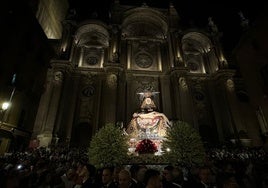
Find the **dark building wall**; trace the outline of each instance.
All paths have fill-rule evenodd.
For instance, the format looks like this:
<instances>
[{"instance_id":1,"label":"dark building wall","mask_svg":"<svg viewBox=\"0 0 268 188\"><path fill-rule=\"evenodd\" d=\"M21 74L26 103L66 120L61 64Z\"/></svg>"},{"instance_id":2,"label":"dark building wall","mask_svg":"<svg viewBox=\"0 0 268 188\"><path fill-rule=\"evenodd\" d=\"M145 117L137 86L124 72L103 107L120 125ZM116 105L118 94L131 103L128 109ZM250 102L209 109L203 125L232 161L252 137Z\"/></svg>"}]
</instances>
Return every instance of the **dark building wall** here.
<instances>
[{"instance_id":1,"label":"dark building wall","mask_svg":"<svg viewBox=\"0 0 268 188\"><path fill-rule=\"evenodd\" d=\"M12 97L11 106L5 113L4 122L7 126L17 128L23 131L28 131L28 139L31 137L30 133L33 128L34 121L38 107L40 97L45 88L46 72L49 66L49 62L53 52L47 39L43 31L31 10L24 1L20 1L12 2L8 1L1 6L1 29L0 33L2 37L1 41L0 60L0 102L2 102L10 99L12 91L15 91ZM11 80L16 73L16 79L13 84Z\"/></svg>"},{"instance_id":2,"label":"dark building wall","mask_svg":"<svg viewBox=\"0 0 268 188\"><path fill-rule=\"evenodd\" d=\"M234 51L234 56L239 68L239 72L243 78L245 82L246 88L246 93L249 98L250 107L251 115L247 115L246 122L251 122L251 124L256 126L251 126L251 132L257 132L261 135L263 135L264 140L267 135L268 129L267 121L268 119L268 103L267 92L268 84L267 79L268 55L268 35L267 37L268 29L268 21L267 7L262 7L259 12L258 16L255 20L251 22L251 26L246 30L239 43ZM258 120L250 118L255 114L258 118Z\"/></svg>"}]
</instances>

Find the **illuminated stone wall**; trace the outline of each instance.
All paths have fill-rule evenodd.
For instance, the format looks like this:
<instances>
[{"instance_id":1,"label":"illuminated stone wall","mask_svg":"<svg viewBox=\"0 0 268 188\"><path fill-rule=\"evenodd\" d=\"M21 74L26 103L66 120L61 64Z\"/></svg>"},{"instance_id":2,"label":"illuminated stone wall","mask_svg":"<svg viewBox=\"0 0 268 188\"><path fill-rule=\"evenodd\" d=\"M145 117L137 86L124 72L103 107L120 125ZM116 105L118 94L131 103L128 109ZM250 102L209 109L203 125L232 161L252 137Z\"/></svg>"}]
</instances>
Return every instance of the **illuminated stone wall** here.
<instances>
[{"instance_id":1,"label":"illuminated stone wall","mask_svg":"<svg viewBox=\"0 0 268 188\"><path fill-rule=\"evenodd\" d=\"M40 0L37 11L36 16L46 35L48 39L60 39L62 34L62 23L61 23L64 19L66 15L68 8L69 5L67 0L56 0L58 1L52 0Z\"/></svg>"}]
</instances>

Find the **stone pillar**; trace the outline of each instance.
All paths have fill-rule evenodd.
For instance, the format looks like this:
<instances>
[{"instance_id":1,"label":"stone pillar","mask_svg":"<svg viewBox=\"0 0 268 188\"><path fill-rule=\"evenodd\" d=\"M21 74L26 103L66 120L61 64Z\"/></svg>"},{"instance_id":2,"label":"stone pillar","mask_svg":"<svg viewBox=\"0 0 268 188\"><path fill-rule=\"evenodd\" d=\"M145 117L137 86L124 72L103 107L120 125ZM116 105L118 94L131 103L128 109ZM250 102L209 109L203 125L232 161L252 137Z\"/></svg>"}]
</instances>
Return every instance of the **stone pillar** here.
<instances>
[{"instance_id":1,"label":"stone pillar","mask_svg":"<svg viewBox=\"0 0 268 188\"><path fill-rule=\"evenodd\" d=\"M103 112L104 112L102 116L103 118L103 122L104 124L109 123L116 123L116 116L117 106L116 108L117 100L117 92L118 78L116 73L114 73L108 72L104 81L102 96L102 104Z\"/></svg>"},{"instance_id":2,"label":"stone pillar","mask_svg":"<svg viewBox=\"0 0 268 188\"><path fill-rule=\"evenodd\" d=\"M117 96L118 100L117 105L118 107L116 117L117 115L117 119L116 120L121 122L125 122L125 124L127 123L126 120L126 79L124 73L121 72L118 76L118 91Z\"/></svg>"},{"instance_id":3,"label":"stone pillar","mask_svg":"<svg viewBox=\"0 0 268 188\"><path fill-rule=\"evenodd\" d=\"M40 101L39 108L37 114L33 132L33 137L37 137L37 139L41 142L39 142L41 147L42 146L46 147L51 143L53 130L55 125L56 118L59 104L61 93L63 78L63 72L56 70L48 70L46 89L45 93L42 96Z\"/></svg>"},{"instance_id":4,"label":"stone pillar","mask_svg":"<svg viewBox=\"0 0 268 188\"><path fill-rule=\"evenodd\" d=\"M223 102L223 98L218 94L222 93L220 94L224 93L221 90L223 89L222 84L220 81L216 80L213 80L208 83L208 87L207 87L209 92L211 103L213 110L214 113L213 114L215 118L216 126L215 124L218 133L218 137L220 142L223 142L225 138L224 137L224 132L223 127L227 125L223 123L221 117L222 119L222 113L223 115L221 108L221 104L219 104L219 101ZM227 119L226 117L225 119Z\"/></svg>"},{"instance_id":5,"label":"stone pillar","mask_svg":"<svg viewBox=\"0 0 268 188\"><path fill-rule=\"evenodd\" d=\"M71 91L69 95L69 99L67 99L69 103L68 106L68 113L65 124L63 125L66 125L65 139L66 143L70 143L69 142L71 138L71 135L73 126L75 111L76 101L78 92L79 81L78 77L71 77L72 83L72 88L67 89L70 91ZM67 102L66 100L65 102Z\"/></svg>"},{"instance_id":6,"label":"stone pillar","mask_svg":"<svg viewBox=\"0 0 268 188\"><path fill-rule=\"evenodd\" d=\"M69 20L65 20L62 22L63 28L63 32L61 42L59 54L61 58L68 59L70 56L72 40L73 40L72 34L73 30L73 25L74 25L73 21Z\"/></svg>"},{"instance_id":7,"label":"stone pillar","mask_svg":"<svg viewBox=\"0 0 268 188\"><path fill-rule=\"evenodd\" d=\"M236 132L234 131L245 130L245 128L241 121L241 118L239 112L240 111L239 108L236 95L235 92L235 85L232 79L227 79L226 82L226 90L227 98L230 109L229 108L233 121L234 125L233 129L234 133Z\"/></svg>"},{"instance_id":8,"label":"stone pillar","mask_svg":"<svg viewBox=\"0 0 268 188\"><path fill-rule=\"evenodd\" d=\"M183 53L181 47L181 41L180 34L177 32L176 31L174 42L175 40L174 44L175 42L174 46L176 47L174 47L175 53L174 51L175 59L175 63L174 61L176 68L177 66L181 67L185 67L185 65L183 61Z\"/></svg>"},{"instance_id":9,"label":"stone pillar","mask_svg":"<svg viewBox=\"0 0 268 188\"><path fill-rule=\"evenodd\" d=\"M260 146L261 144L260 132L260 128L256 126L256 121L254 116L251 115L255 112L251 109L251 106L247 105L246 104L239 101L235 92L235 86L233 80L229 79L228 78L226 82L227 92L227 96L230 108L230 111L232 115L234 127L234 134L241 139L240 135L241 136L244 136L239 134L240 131L244 131L246 132L248 137L247 139L251 139L251 145L254 146ZM262 113L260 109L259 111L256 111L256 115L258 119L258 112ZM245 139L245 136L241 138Z\"/></svg>"},{"instance_id":10,"label":"stone pillar","mask_svg":"<svg viewBox=\"0 0 268 188\"><path fill-rule=\"evenodd\" d=\"M119 46L118 48L119 43L118 39L120 34L119 33L119 29L117 25L113 25L112 28L110 49L109 52L110 52L109 55L109 62L118 63L119 59Z\"/></svg>"},{"instance_id":11,"label":"stone pillar","mask_svg":"<svg viewBox=\"0 0 268 188\"><path fill-rule=\"evenodd\" d=\"M131 69L131 55L132 57L131 51L132 53L131 45L131 41L127 41L127 58L126 56L127 64L127 69Z\"/></svg>"},{"instance_id":12,"label":"stone pillar","mask_svg":"<svg viewBox=\"0 0 268 188\"><path fill-rule=\"evenodd\" d=\"M54 131L55 135L59 136L59 142L62 142L68 145L71 138L71 135L73 126L76 107L77 98L79 82L79 76L74 75L70 73L70 74L66 75L65 83L64 84L63 91L64 91L61 97L61 105L58 111L58 117L56 126Z\"/></svg>"},{"instance_id":13,"label":"stone pillar","mask_svg":"<svg viewBox=\"0 0 268 188\"><path fill-rule=\"evenodd\" d=\"M193 126L193 127L197 128L197 123L194 121L196 120L195 115L193 108L192 97L189 90L188 85L186 78L183 75L178 77L178 85L180 96L180 104L181 116L181 120L186 122Z\"/></svg>"},{"instance_id":14,"label":"stone pillar","mask_svg":"<svg viewBox=\"0 0 268 188\"><path fill-rule=\"evenodd\" d=\"M171 85L173 86L172 90L172 94L171 94L173 98L173 102L174 101L171 106L172 106L173 115L172 119L177 120L181 120L182 118L180 103L180 94L179 90L177 76L175 72L171 77Z\"/></svg>"},{"instance_id":15,"label":"stone pillar","mask_svg":"<svg viewBox=\"0 0 268 188\"><path fill-rule=\"evenodd\" d=\"M171 100L170 85L170 78L169 76L165 76L160 78L161 88L160 86L161 90L162 101L163 112L168 118L169 120L172 116L172 110L171 106L172 106Z\"/></svg>"},{"instance_id":16,"label":"stone pillar","mask_svg":"<svg viewBox=\"0 0 268 188\"><path fill-rule=\"evenodd\" d=\"M173 37L171 33L169 33L168 38L168 43L169 55L170 65L173 69L175 60L174 56L175 58L174 52L174 48Z\"/></svg>"}]
</instances>

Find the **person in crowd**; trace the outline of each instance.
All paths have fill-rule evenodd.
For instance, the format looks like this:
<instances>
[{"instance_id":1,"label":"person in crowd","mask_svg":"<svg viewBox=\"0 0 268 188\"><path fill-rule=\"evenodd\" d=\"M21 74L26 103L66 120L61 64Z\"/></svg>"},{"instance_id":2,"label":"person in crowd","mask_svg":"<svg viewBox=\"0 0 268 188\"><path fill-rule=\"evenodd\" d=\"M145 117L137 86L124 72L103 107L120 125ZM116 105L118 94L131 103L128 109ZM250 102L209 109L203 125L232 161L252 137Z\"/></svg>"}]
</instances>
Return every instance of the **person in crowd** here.
<instances>
[{"instance_id":1,"label":"person in crowd","mask_svg":"<svg viewBox=\"0 0 268 188\"><path fill-rule=\"evenodd\" d=\"M222 188L240 188L240 187L235 177L233 176L229 176L229 177L225 179L223 183ZM220 185L219 187L221 187Z\"/></svg>"},{"instance_id":2,"label":"person in crowd","mask_svg":"<svg viewBox=\"0 0 268 188\"><path fill-rule=\"evenodd\" d=\"M73 188L75 184L75 182L73 181L76 174L75 169L73 168L71 168L67 170L61 177L62 182L64 183L64 187L67 188Z\"/></svg>"},{"instance_id":3,"label":"person in crowd","mask_svg":"<svg viewBox=\"0 0 268 188\"><path fill-rule=\"evenodd\" d=\"M192 174L188 180L184 185L183 187L190 188L214 188L212 178L212 174L211 169L207 166L204 166L196 168L197 172L197 174L196 174L193 172L190 173Z\"/></svg>"},{"instance_id":4,"label":"person in crowd","mask_svg":"<svg viewBox=\"0 0 268 188\"><path fill-rule=\"evenodd\" d=\"M120 171L124 169L124 167L122 166L116 166L114 169L113 175L114 181L117 185L119 181L119 175Z\"/></svg>"},{"instance_id":5,"label":"person in crowd","mask_svg":"<svg viewBox=\"0 0 268 188\"><path fill-rule=\"evenodd\" d=\"M95 184L95 179L94 179L95 177L96 169L94 165L90 164L84 164L84 165L79 175L81 178L82 176L82 183L81 188L92 188L96 187L96 188L98 187L96 183Z\"/></svg>"},{"instance_id":6,"label":"person in crowd","mask_svg":"<svg viewBox=\"0 0 268 188\"><path fill-rule=\"evenodd\" d=\"M177 186L178 187L183 187L185 183L184 178L183 172L181 168L178 166L174 166L173 170L172 171L173 181L173 185Z\"/></svg>"},{"instance_id":7,"label":"person in crowd","mask_svg":"<svg viewBox=\"0 0 268 188\"><path fill-rule=\"evenodd\" d=\"M181 187L180 185L176 184L173 182L174 178L173 173L172 173L174 169L175 168L171 165L167 165L169 166L165 166L162 173L163 188L170 188L177 187Z\"/></svg>"},{"instance_id":8,"label":"person in crowd","mask_svg":"<svg viewBox=\"0 0 268 188\"><path fill-rule=\"evenodd\" d=\"M128 170L124 169L123 169L119 172L119 176L118 187L121 188L137 188L137 187L136 183L132 181L131 174Z\"/></svg>"},{"instance_id":9,"label":"person in crowd","mask_svg":"<svg viewBox=\"0 0 268 188\"><path fill-rule=\"evenodd\" d=\"M147 169L148 168L144 165L139 165L133 164L130 168L130 170L129 168L131 174L132 180L133 183L137 185L138 188L143 188L145 187L144 180L144 175Z\"/></svg>"},{"instance_id":10,"label":"person in crowd","mask_svg":"<svg viewBox=\"0 0 268 188\"><path fill-rule=\"evenodd\" d=\"M261 188L268 188L268 175L267 174L265 175L264 176L261 181Z\"/></svg>"},{"instance_id":11,"label":"person in crowd","mask_svg":"<svg viewBox=\"0 0 268 188\"><path fill-rule=\"evenodd\" d=\"M161 175L159 171L155 169L149 169L145 172L144 179L145 187L148 188L161 188L163 187Z\"/></svg>"},{"instance_id":12,"label":"person in crowd","mask_svg":"<svg viewBox=\"0 0 268 188\"><path fill-rule=\"evenodd\" d=\"M119 187L116 185L118 184L114 182L114 178L113 174L114 170L114 167L105 167L104 169L103 167L102 176L102 186L100 187L105 188L115 188Z\"/></svg>"}]
</instances>

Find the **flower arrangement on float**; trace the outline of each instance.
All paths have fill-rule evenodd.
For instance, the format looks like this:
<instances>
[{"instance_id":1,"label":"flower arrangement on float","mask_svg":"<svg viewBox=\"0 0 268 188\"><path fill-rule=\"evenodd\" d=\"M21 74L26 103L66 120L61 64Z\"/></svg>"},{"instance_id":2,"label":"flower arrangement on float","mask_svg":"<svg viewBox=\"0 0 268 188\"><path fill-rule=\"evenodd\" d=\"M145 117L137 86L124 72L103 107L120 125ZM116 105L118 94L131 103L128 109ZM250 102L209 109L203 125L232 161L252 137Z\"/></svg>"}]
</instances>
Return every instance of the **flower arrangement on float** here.
<instances>
[{"instance_id":1,"label":"flower arrangement on float","mask_svg":"<svg viewBox=\"0 0 268 188\"><path fill-rule=\"evenodd\" d=\"M138 143L136 147L135 152L137 152L139 154L153 154L158 151L157 147L155 143L149 139L144 139Z\"/></svg>"}]
</instances>

